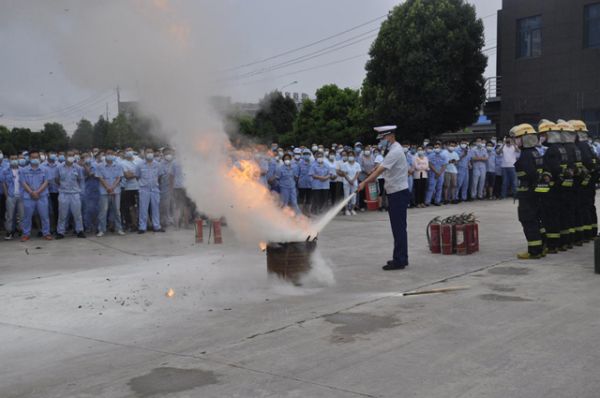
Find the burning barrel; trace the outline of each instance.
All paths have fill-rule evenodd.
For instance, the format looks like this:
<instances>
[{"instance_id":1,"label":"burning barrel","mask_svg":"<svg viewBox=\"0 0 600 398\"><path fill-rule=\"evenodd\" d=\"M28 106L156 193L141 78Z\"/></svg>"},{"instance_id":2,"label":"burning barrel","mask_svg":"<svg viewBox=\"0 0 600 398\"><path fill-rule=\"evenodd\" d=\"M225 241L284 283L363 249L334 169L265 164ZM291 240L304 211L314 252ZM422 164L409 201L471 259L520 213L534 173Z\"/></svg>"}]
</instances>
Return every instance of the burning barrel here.
<instances>
[{"instance_id":1,"label":"burning barrel","mask_svg":"<svg viewBox=\"0 0 600 398\"><path fill-rule=\"evenodd\" d=\"M267 269L269 274L274 274L281 278L288 280L298 285L302 276L309 272L311 268L311 257L316 248L316 239L311 241L295 242L269 242L266 249L267 255Z\"/></svg>"}]
</instances>

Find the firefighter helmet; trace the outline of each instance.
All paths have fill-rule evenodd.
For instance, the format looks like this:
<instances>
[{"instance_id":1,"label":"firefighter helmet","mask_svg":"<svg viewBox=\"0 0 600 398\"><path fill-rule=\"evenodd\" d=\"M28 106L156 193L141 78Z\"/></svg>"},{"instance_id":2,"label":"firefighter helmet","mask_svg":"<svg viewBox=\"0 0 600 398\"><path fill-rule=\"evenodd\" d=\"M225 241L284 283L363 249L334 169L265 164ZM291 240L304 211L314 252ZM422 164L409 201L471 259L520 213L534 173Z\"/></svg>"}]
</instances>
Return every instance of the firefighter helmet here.
<instances>
[{"instance_id":1,"label":"firefighter helmet","mask_svg":"<svg viewBox=\"0 0 600 398\"><path fill-rule=\"evenodd\" d=\"M546 119L542 119L539 123L538 126L538 130L540 134L555 130L557 125L553 122Z\"/></svg>"},{"instance_id":2,"label":"firefighter helmet","mask_svg":"<svg viewBox=\"0 0 600 398\"><path fill-rule=\"evenodd\" d=\"M511 129L509 133L511 137L515 137L516 138L531 134L537 134L536 129L535 131L534 127L529 124L521 124L516 126L515 126Z\"/></svg>"},{"instance_id":3,"label":"firefighter helmet","mask_svg":"<svg viewBox=\"0 0 600 398\"><path fill-rule=\"evenodd\" d=\"M579 120L571 120L567 123L571 124L576 132L588 132L587 126L586 125L583 121Z\"/></svg>"},{"instance_id":4,"label":"firefighter helmet","mask_svg":"<svg viewBox=\"0 0 600 398\"><path fill-rule=\"evenodd\" d=\"M566 121L561 119L560 118L557 122L556 126L558 131L567 132L575 132L575 129L573 125Z\"/></svg>"}]
</instances>

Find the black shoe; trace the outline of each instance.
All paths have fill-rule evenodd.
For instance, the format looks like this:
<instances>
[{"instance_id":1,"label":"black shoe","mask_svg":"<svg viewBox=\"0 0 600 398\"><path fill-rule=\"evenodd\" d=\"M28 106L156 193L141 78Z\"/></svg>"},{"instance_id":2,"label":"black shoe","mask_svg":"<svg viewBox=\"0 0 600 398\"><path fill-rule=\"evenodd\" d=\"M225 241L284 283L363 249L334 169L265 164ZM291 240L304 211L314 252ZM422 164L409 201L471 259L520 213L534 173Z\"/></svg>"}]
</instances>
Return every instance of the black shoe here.
<instances>
[{"instance_id":1,"label":"black shoe","mask_svg":"<svg viewBox=\"0 0 600 398\"><path fill-rule=\"evenodd\" d=\"M56 240L64 239L66 237L62 234L58 234L58 232L55 237Z\"/></svg>"},{"instance_id":2,"label":"black shoe","mask_svg":"<svg viewBox=\"0 0 600 398\"><path fill-rule=\"evenodd\" d=\"M9 232L7 232L5 237L4 239L8 241L8 240L12 240L14 238L14 234Z\"/></svg>"},{"instance_id":3,"label":"black shoe","mask_svg":"<svg viewBox=\"0 0 600 398\"><path fill-rule=\"evenodd\" d=\"M43 235L42 231L38 231L37 236L37 237L41 237L39 238L43 237Z\"/></svg>"},{"instance_id":4,"label":"black shoe","mask_svg":"<svg viewBox=\"0 0 600 398\"><path fill-rule=\"evenodd\" d=\"M442 205L439 203L434 203L435 206L439 207Z\"/></svg>"},{"instance_id":5,"label":"black shoe","mask_svg":"<svg viewBox=\"0 0 600 398\"><path fill-rule=\"evenodd\" d=\"M154 232L156 232L163 233L167 231L163 228L161 228L157 230L154 230Z\"/></svg>"},{"instance_id":6,"label":"black shoe","mask_svg":"<svg viewBox=\"0 0 600 398\"><path fill-rule=\"evenodd\" d=\"M138 230L137 234L138 233L139 234L143 234L147 231L143 230Z\"/></svg>"},{"instance_id":7,"label":"black shoe","mask_svg":"<svg viewBox=\"0 0 600 398\"><path fill-rule=\"evenodd\" d=\"M382 269L385 270L400 270L405 268L409 265L408 264L404 265L396 264L391 260L387 262L387 265L383 266Z\"/></svg>"},{"instance_id":8,"label":"black shoe","mask_svg":"<svg viewBox=\"0 0 600 398\"><path fill-rule=\"evenodd\" d=\"M77 233L77 238L86 238L86 236L84 232L82 231L81 231Z\"/></svg>"}]
</instances>

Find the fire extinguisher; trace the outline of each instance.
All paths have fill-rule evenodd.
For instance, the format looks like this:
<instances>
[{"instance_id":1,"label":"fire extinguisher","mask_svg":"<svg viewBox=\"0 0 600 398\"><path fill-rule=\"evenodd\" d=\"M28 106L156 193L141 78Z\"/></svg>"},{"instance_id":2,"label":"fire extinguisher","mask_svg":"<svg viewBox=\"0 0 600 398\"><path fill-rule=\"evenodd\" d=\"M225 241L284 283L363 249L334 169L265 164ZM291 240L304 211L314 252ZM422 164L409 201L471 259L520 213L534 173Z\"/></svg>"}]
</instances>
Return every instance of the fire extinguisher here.
<instances>
[{"instance_id":1,"label":"fire extinguisher","mask_svg":"<svg viewBox=\"0 0 600 398\"><path fill-rule=\"evenodd\" d=\"M479 251L479 237L478 224L477 220L474 220L473 223L473 239L474 251L477 252Z\"/></svg>"},{"instance_id":2,"label":"fire extinguisher","mask_svg":"<svg viewBox=\"0 0 600 398\"><path fill-rule=\"evenodd\" d=\"M455 246L456 250L456 254L461 255L467 255L467 246L466 229L466 225L461 223L456 225L455 228L456 245Z\"/></svg>"},{"instance_id":3,"label":"fire extinguisher","mask_svg":"<svg viewBox=\"0 0 600 398\"><path fill-rule=\"evenodd\" d=\"M441 254L441 244L440 240L441 230L441 225L439 217L436 217L429 222L426 229L426 233L430 250L433 254Z\"/></svg>"},{"instance_id":4,"label":"fire extinguisher","mask_svg":"<svg viewBox=\"0 0 600 398\"><path fill-rule=\"evenodd\" d=\"M454 223L451 217L443 220L441 226L441 252L445 255L449 255L453 254L454 250Z\"/></svg>"}]
</instances>

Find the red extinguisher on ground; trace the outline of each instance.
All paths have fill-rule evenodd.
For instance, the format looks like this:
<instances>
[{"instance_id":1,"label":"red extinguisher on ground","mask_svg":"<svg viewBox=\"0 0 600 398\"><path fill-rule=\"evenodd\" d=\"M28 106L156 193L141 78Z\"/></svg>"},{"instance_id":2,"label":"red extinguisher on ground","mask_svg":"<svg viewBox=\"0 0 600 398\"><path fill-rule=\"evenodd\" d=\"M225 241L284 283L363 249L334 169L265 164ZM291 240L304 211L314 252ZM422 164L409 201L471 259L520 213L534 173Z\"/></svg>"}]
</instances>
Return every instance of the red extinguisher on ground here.
<instances>
[{"instance_id":1,"label":"red extinguisher on ground","mask_svg":"<svg viewBox=\"0 0 600 398\"><path fill-rule=\"evenodd\" d=\"M448 217L442 221L441 226L441 250L442 254L446 255L450 255L454 253L455 249L455 217Z\"/></svg>"},{"instance_id":2,"label":"red extinguisher on ground","mask_svg":"<svg viewBox=\"0 0 600 398\"><path fill-rule=\"evenodd\" d=\"M462 222L456 225L455 228L456 245L455 246L457 255L467 255L467 244L466 229L466 225Z\"/></svg>"},{"instance_id":3,"label":"red extinguisher on ground","mask_svg":"<svg viewBox=\"0 0 600 398\"><path fill-rule=\"evenodd\" d=\"M441 243L440 239L441 233L441 223L439 217L436 217L429 222L426 229L426 233L430 250L433 254L441 254Z\"/></svg>"}]
</instances>

